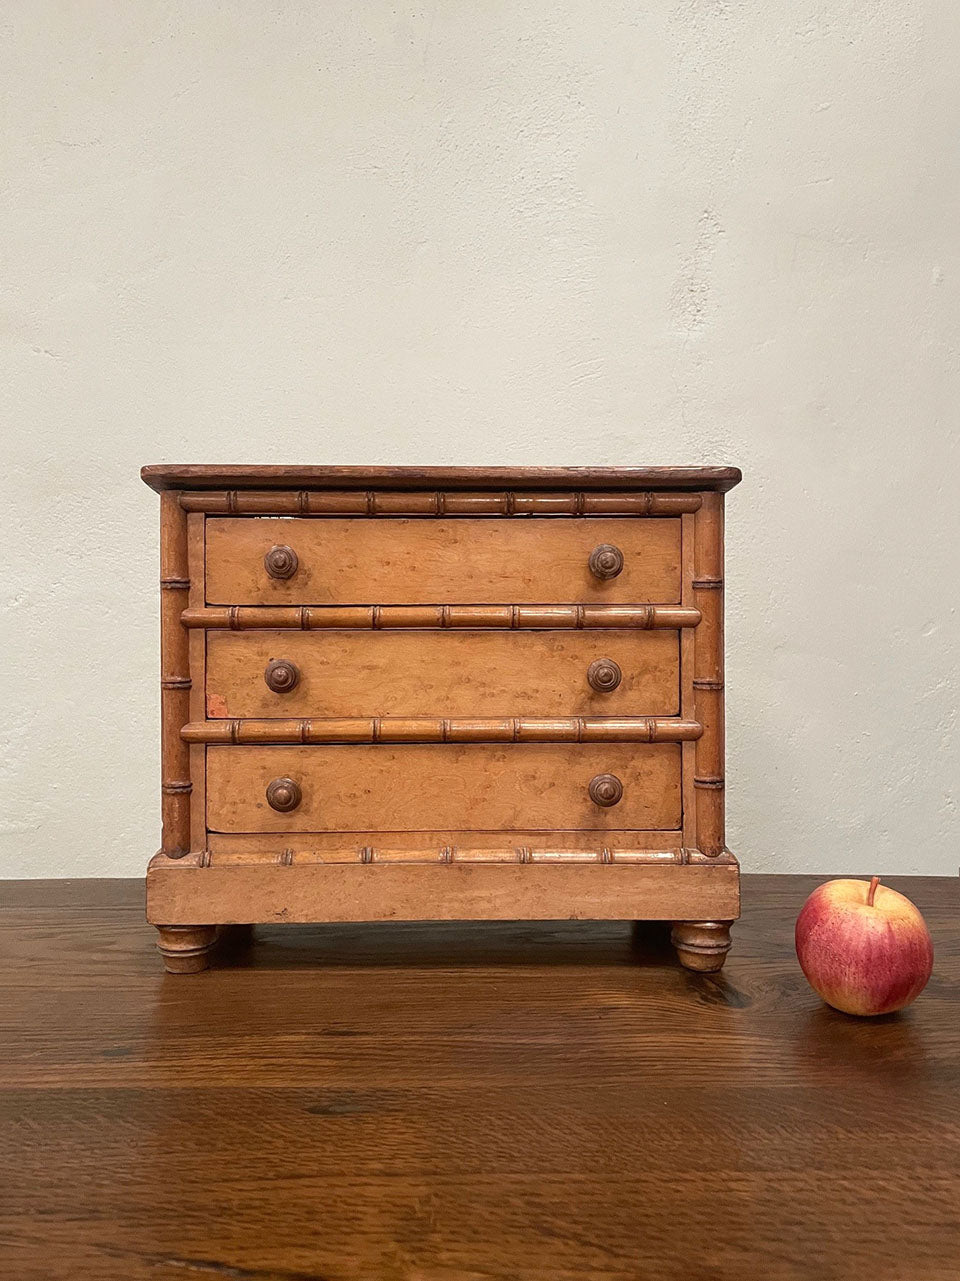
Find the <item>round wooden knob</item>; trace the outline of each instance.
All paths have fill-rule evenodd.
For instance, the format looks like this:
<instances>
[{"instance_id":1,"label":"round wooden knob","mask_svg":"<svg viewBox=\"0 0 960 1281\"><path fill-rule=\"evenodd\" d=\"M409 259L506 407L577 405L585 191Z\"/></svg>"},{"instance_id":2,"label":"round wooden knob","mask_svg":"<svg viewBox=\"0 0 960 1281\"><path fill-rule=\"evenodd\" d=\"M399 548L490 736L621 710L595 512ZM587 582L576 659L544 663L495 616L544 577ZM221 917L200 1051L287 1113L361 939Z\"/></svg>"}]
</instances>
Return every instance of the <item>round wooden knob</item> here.
<instances>
[{"instance_id":1,"label":"round wooden knob","mask_svg":"<svg viewBox=\"0 0 960 1281\"><path fill-rule=\"evenodd\" d=\"M611 774L603 774L594 777L589 784L589 794L592 801L602 807L610 807L616 805L623 797L623 785L619 778Z\"/></svg>"},{"instance_id":2,"label":"round wooden knob","mask_svg":"<svg viewBox=\"0 0 960 1281\"><path fill-rule=\"evenodd\" d=\"M290 547L286 545L274 545L266 554L264 558L264 565L269 576L275 579L283 580L290 579L297 572L299 563L296 552Z\"/></svg>"},{"instance_id":3,"label":"round wooden knob","mask_svg":"<svg viewBox=\"0 0 960 1281\"><path fill-rule=\"evenodd\" d=\"M296 781L288 777L279 777L271 781L266 788L266 798L270 806L275 810L282 813L290 812L300 805L302 798L302 790Z\"/></svg>"},{"instance_id":4,"label":"round wooden knob","mask_svg":"<svg viewBox=\"0 0 960 1281\"><path fill-rule=\"evenodd\" d=\"M622 671L618 664L610 658L600 658L590 664L587 674L588 683L596 692L609 692L617 688L622 680Z\"/></svg>"},{"instance_id":5,"label":"round wooden knob","mask_svg":"<svg viewBox=\"0 0 960 1281\"><path fill-rule=\"evenodd\" d=\"M264 674L265 683L271 691L280 694L291 692L298 685L300 678L300 673L296 664L291 661L283 659L276 659L270 661L266 667Z\"/></svg>"},{"instance_id":6,"label":"round wooden knob","mask_svg":"<svg viewBox=\"0 0 960 1281\"><path fill-rule=\"evenodd\" d=\"M606 544L601 544L594 549L590 555L588 563L591 573L597 578L603 580L612 579L621 573L624 563L624 559L622 551L614 545Z\"/></svg>"}]
</instances>

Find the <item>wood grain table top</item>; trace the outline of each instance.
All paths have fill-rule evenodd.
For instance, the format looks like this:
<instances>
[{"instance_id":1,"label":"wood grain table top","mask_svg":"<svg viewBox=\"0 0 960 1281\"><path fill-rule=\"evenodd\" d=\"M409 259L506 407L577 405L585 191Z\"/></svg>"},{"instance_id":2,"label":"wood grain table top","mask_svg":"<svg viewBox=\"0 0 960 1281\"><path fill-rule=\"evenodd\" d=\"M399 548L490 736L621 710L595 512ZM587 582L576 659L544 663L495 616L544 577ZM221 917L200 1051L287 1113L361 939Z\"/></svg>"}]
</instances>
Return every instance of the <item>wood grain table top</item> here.
<instances>
[{"instance_id":1,"label":"wood grain table top","mask_svg":"<svg viewBox=\"0 0 960 1281\"><path fill-rule=\"evenodd\" d=\"M190 978L164 976L157 965L138 881L0 883L0 1278L21 1281L95 1278L99 1281L357 1281L361 1278L420 1281L632 1281L957 1280L960 1269L960 889L953 879L890 879L924 911L937 949L933 979L913 1009L875 1021L854 1020L826 1008L803 981L793 953L792 924L814 878L747 876L735 948L722 975L694 975L679 968L662 929L604 923L264 927L230 965Z\"/></svg>"}]
</instances>

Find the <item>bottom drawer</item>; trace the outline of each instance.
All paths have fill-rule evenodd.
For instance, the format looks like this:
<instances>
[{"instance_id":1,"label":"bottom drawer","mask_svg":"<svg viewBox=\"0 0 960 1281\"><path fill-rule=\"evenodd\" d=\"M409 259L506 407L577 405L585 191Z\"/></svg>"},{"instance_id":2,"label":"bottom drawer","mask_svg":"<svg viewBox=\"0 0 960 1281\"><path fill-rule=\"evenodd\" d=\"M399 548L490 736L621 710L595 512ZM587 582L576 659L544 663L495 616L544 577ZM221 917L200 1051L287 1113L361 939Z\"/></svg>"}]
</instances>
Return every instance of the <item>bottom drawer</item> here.
<instances>
[{"instance_id":1,"label":"bottom drawer","mask_svg":"<svg viewBox=\"0 0 960 1281\"><path fill-rule=\"evenodd\" d=\"M215 747L207 748L207 827L218 832L414 831L424 829L582 829L586 830L675 829L681 826L680 748L678 744L614 744L594 745L561 744L455 745L448 744ZM278 811L266 799L272 782L290 778L296 788L274 787L274 800L297 802L289 809ZM617 783L590 784L610 774Z\"/></svg>"}]
</instances>

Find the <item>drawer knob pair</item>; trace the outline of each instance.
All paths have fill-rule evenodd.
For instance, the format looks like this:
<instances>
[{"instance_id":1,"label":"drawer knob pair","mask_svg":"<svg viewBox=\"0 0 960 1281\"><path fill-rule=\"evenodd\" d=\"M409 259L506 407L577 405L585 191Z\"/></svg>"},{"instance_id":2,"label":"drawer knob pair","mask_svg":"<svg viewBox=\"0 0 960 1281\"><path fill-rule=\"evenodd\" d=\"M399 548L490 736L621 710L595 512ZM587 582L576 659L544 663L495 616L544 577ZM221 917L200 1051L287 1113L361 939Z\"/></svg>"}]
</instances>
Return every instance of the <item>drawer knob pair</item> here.
<instances>
[{"instance_id":1,"label":"drawer knob pair","mask_svg":"<svg viewBox=\"0 0 960 1281\"><path fill-rule=\"evenodd\" d=\"M269 805L275 810L282 813L286 813L296 809L302 801L302 789L296 781L288 777L279 777L272 780L266 788L266 798Z\"/></svg>"},{"instance_id":2,"label":"drawer knob pair","mask_svg":"<svg viewBox=\"0 0 960 1281\"><path fill-rule=\"evenodd\" d=\"M288 777L279 777L272 780L266 788L266 799L271 808L280 813L287 813L296 809L302 801L302 789L296 781ZM602 774L594 777L590 782L588 790L590 798L596 805L607 808L617 805L623 796L623 785L619 778L611 774Z\"/></svg>"},{"instance_id":3,"label":"drawer knob pair","mask_svg":"<svg viewBox=\"0 0 960 1281\"><path fill-rule=\"evenodd\" d=\"M591 553L588 560L589 571L598 579L603 580L613 579L622 572L624 565L624 557L622 551L616 546L609 544L600 544Z\"/></svg>"},{"instance_id":4,"label":"drawer knob pair","mask_svg":"<svg viewBox=\"0 0 960 1281\"><path fill-rule=\"evenodd\" d=\"M274 659L269 662L264 672L264 679L267 686L274 693L285 694L294 690L300 682L300 671L296 664L287 659ZM588 683L597 692L604 693L614 691L622 682L622 670L615 660L607 658L600 658L591 663L587 672Z\"/></svg>"},{"instance_id":5,"label":"drawer knob pair","mask_svg":"<svg viewBox=\"0 0 960 1281\"><path fill-rule=\"evenodd\" d=\"M617 547L610 544L602 544L593 549L587 562L591 573L600 580L608 580L616 577L622 572L624 565L623 552ZM269 576L275 579L284 580L290 579L297 573L299 562L296 552L289 545L275 545L269 549L264 558L264 565Z\"/></svg>"},{"instance_id":6,"label":"drawer knob pair","mask_svg":"<svg viewBox=\"0 0 960 1281\"><path fill-rule=\"evenodd\" d=\"M279 580L286 580L292 578L297 572L299 565L298 557L295 551L287 545L275 545L269 549L264 558L264 564L267 574L272 578Z\"/></svg>"}]
</instances>

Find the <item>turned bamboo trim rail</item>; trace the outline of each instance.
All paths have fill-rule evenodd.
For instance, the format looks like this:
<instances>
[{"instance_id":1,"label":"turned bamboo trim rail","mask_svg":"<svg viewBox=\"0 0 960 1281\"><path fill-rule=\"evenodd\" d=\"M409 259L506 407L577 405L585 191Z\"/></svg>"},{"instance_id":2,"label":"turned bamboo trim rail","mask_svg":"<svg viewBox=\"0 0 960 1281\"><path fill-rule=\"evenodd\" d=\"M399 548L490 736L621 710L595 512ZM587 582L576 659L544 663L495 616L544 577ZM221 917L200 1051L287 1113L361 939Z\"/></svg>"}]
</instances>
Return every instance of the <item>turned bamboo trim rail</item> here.
<instances>
[{"instance_id":1,"label":"turned bamboo trim rail","mask_svg":"<svg viewBox=\"0 0 960 1281\"><path fill-rule=\"evenodd\" d=\"M618 718L492 718L472 719L377 717L277 719L227 719L192 722L184 726L181 734L186 743L228 744L437 742L442 743L640 742L651 743L674 743L697 740L703 732L700 722L675 718L640 717Z\"/></svg>"},{"instance_id":2,"label":"turned bamboo trim rail","mask_svg":"<svg viewBox=\"0 0 960 1281\"><path fill-rule=\"evenodd\" d=\"M249 856L205 850L194 856L198 867L209 868L264 866L276 867L366 865L402 866L412 864L444 864L459 863L490 864L573 863L651 865L684 865L690 862L690 852L684 849L644 850L622 849L614 846L574 849L558 849L517 846L478 848L451 845L413 849L366 846L325 851L296 850L290 846L275 853L262 855L252 862Z\"/></svg>"},{"instance_id":3,"label":"turned bamboo trim rail","mask_svg":"<svg viewBox=\"0 0 960 1281\"><path fill-rule=\"evenodd\" d=\"M611 492L491 492L441 491L427 492L282 490L278 491L228 490L185 492L180 495L180 504L187 512L203 512L210 515L393 516L575 516L595 515L674 516L699 510L702 500L700 493Z\"/></svg>"},{"instance_id":4,"label":"turned bamboo trim rail","mask_svg":"<svg viewBox=\"0 0 960 1281\"><path fill-rule=\"evenodd\" d=\"M699 609L668 605L458 605L384 606L344 605L340 606L281 606L273 607L221 606L184 610L180 619L185 628L244 630L263 629L439 629L448 628L471 629L674 629L697 626L702 618Z\"/></svg>"}]
</instances>

